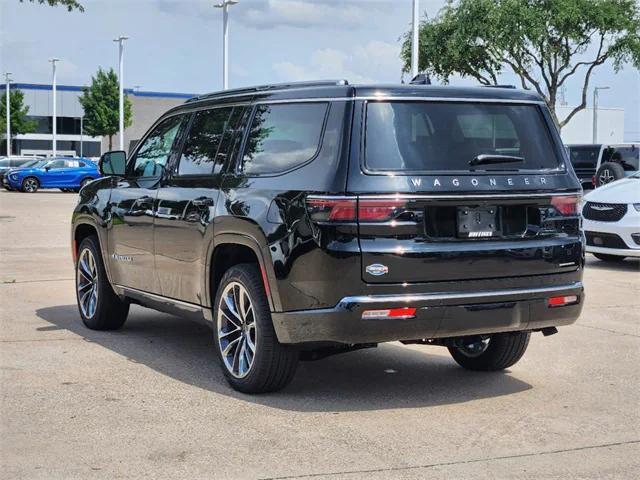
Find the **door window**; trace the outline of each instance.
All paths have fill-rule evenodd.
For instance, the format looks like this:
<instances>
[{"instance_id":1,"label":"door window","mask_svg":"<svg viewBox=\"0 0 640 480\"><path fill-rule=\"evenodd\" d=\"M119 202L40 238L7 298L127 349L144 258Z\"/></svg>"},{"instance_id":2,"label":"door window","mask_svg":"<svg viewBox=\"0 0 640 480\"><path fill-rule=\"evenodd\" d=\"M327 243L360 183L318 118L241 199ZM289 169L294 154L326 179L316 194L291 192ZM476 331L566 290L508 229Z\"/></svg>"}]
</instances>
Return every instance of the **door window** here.
<instances>
[{"instance_id":1,"label":"door window","mask_svg":"<svg viewBox=\"0 0 640 480\"><path fill-rule=\"evenodd\" d=\"M55 160L57 161L52 161L45 165L51 169L60 168L64 168L65 166L65 161L63 160Z\"/></svg>"},{"instance_id":2,"label":"door window","mask_svg":"<svg viewBox=\"0 0 640 480\"><path fill-rule=\"evenodd\" d=\"M328 107L328 103L305 103L303 104L269 105L258 105L255 112L245 150L243 161L243 171L248 174L266 174L281 173L303 164L312 159L316 154L319 148L324 121Z\"/></svg>"},{"instance_id":3,"label":"door window","mask_svg":"<svg viewBox=\"0 0 640 480\"><path fill-rule=\"evenodd\" d=\"M228 107L196 112L182 152L178 167L178 175L209 175L213 173L216 155L233 109L232 107Z\"/></svg>"},{"instance_id":4,"label":"door window","mask_svg":"<svg viewBox=\"0 0 640 480\"><path fill-rule=\"evenodd\" d=\"M174 141L178 132L183 116L177 115L164 120L149 134L140 146L133 160L133 164L131 172L131 177L155 177L161 175L168 161Z\"/></svg>"}]
</instances>

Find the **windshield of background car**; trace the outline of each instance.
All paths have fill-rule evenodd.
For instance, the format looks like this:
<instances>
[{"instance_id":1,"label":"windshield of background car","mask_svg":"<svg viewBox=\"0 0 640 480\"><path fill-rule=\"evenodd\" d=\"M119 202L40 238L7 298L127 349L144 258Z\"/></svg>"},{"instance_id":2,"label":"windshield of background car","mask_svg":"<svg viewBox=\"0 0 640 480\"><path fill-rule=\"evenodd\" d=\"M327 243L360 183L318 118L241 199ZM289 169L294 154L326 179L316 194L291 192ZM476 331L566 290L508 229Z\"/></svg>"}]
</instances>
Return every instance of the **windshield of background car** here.
<instances>
[{"instance_id":1,"label":"windshield of background car","mask_svg":"<svg viewBox=\"0 0 640 480\"><path fill-rule=\"evenodd\" d=\"M383 101L368 103L366 109L365 145L365 168L370 171L412 172L467 171L471 169L469 162L479 155L503 155L521 157L523 162L478 165L473 170L536 170L557 169L559 165L558 156L540 109L534 105L448 102Z\"/></svg>"},{"instance_id":2,"label":"windshield of background car","mask_svg":"<svg viewBox=\"0 0 640 480\"><path fill-rule=\"evenodd\" d=\"M600 145L596 145L592 146L570 146L569 149L570 160L574 168L583 169L595 169L596 167L600 149Z\"/></svg>"},{"instance_id":3,"label":"windshield of background car","mask_svg":"<svg viewBox=\"0 0 640 480\"><path fill-rule=\"evenodd\" d=\"M640 169L640 148L634 145L633 146L623 147L606 147L603 153L602 163L610 161L620 163L625 171L634 171Z\"/></svg>"}]
</instances>

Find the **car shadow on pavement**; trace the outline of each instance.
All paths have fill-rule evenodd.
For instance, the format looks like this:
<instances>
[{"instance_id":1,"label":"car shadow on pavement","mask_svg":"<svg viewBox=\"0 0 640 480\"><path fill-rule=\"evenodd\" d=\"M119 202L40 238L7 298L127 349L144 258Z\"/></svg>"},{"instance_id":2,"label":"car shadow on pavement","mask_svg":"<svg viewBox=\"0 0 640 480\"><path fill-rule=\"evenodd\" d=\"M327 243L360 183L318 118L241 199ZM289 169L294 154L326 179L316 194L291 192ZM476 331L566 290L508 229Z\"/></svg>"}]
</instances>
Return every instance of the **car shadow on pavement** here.
<instances>
[{"instance_id":1,"label":"car shadow on pavement","mask_svg":"<svg viewBox=\"0 0 640 480\"><path fill-rule=\"evenodd\" d=\"M517 393L530 389L531 385L515 378L508 373L470 372L462 369L447 355L434 355L429 352L447 353L442 347L426 347L417 350L396 344L385 344L375 348L338 355L314 362L301 362L293 382L281 392L262 395L245 395L232 390L226 382L215 357L211 328L207 324L171 316L134 306L122 331L102 332L89 330L81 323L75 304L37 309L36 315L53 325L37 328L41 332L49 332L54 328L67 330L103 347L179 381L226 396L283 410L318 412L333 412L396 409L453 404Z\"/></svg>"},{"instance_id":2,"label":"car shadow on pavement","mask_svg":"<svg viewBox=\"0 0 640 480\"><path fill-rule=\"evenodd\" d=\"M623 271L636 272L640 272L640 258L626 258L625 260L617 262L607 262L599 260L593 257L588 259L585 268L588 269L592 269L625 272Z\"/></svg>"}]
</instances>

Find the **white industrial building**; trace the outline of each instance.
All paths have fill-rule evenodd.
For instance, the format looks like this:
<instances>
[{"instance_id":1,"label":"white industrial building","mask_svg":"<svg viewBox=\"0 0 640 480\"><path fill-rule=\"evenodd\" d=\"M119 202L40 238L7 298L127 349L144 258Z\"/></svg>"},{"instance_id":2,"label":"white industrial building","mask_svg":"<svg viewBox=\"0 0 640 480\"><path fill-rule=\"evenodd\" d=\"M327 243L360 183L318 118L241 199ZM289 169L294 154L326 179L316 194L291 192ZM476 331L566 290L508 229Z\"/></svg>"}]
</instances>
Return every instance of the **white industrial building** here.
<instances>
[{"instance_id":1,"label":"white industrial building","mask_svg":"<svg viewBox=\"0 0 640 480\"><path fill-rule=\"evenodd\" d=\"M587 108L577 113L561 131L561 136L565 144L616 143L623 143L624 139L624 115L625 113L623 108L608 108L598 107L597 114L597 138L593 139L593 128L594 112L592 108ZM556 111L557 117L561 120L567 117L574 107L566 106L557 106Z\"/></svg>"},{"instance_id":2,"label":"white industrial building","mask_svg":"<svg viewBox=\"0 0 640 480\"><path fill-rule=\"evenodd\" d=\"M83 109L79 101L83 87L68 85L57 85L56 97L57 101L57 151L58 155L96 157L108 149L108 138L86 136L82 130ZM24 104L29 107L28 116L38 124L34 133L16 135L12 140L12 153L18 155L50 155L52 151L52 128L53 124L52 99L52 84L11 83L10 90L19 89L24 93ZM194 96L188 93L158 92L125 89L125 92L132 104L132 125L124 131L125 148L127 151L130 143L138 140L162 113ZM0 143L0 152L6 152L4 137ZM0 85L0 95L5 96L6 85ZM113 135L114 149L118 146L118 137ZM4 134L4 125L1 130Z\"/></svg>"}]
</instances>

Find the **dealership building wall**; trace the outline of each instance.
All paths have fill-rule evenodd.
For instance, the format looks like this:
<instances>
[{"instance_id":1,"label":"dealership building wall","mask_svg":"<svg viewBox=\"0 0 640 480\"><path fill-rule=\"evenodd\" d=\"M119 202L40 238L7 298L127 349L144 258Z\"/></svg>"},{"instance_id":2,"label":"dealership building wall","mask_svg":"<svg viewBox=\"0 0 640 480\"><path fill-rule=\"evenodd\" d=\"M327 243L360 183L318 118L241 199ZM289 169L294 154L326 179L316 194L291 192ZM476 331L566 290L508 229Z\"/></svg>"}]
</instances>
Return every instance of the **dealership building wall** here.
<instances>
[{"instance_id":1,"label":"dealership building wall","mask_svg":"<svg viewBox=\"0 0 640 480\"><path fill-rule=\"evenodd\" d=\"M94 157L99 156L108 149L108 137L93 137L81 133L81 118L84 112L79 100L83 86L58 85L56 94L57 108L57 154L68 156L79 156L82 150L83 156ZM22 90L24 97L24 104L29 107L28 116L37 122L36 132L17 135L12 140L12 153L18 155L52 155L52 129L53 123L52 110L53 98L52 85L44 84L13 83L9 88ZM138 140L162 113L194 96L195 94L167 92L159 92L125 89L125 93L132 104L132 125L125 129L124 140L125 151L129 149L129 145ZM113 138L113 149L119 148L119 141L117 133ZM0 152L6 152L4 135L0 147ZM5 96L6 86L2 85L0 89L0 95ZM1 131L3 134L6 128L3 124Z\"/></svg>"}]
</instances>

